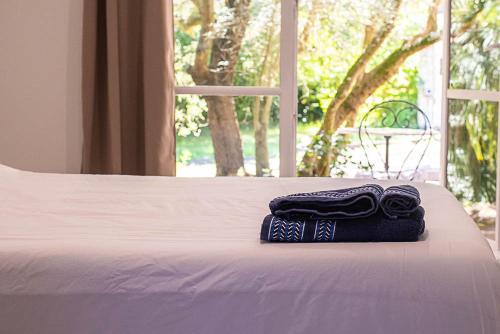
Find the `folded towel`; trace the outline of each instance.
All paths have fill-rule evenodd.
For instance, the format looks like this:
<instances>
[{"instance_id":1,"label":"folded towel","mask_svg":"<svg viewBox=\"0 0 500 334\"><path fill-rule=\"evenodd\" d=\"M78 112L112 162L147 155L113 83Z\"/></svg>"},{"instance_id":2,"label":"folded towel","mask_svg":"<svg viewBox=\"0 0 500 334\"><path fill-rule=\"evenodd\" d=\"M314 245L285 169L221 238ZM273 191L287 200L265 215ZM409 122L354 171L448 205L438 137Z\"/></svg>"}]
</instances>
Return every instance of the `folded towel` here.
<instances>
[{"instance_id":1,"label":"folded towel","mask_svg":"<svg viewBox=\"0 0 500 334\"><path fill-rule=\"evenodd\" d=\"M408 185L402 185L398 186L391 186L386 189L380 198L380 205L384 213L390 218L394 219L400 217L404 217L408 216L417 210L421 202L419 192L415 187Z\"/></svg>"},{"instance_id":2,"label":"folded towel","mask_svg":"<svg viewBox=\"0 0 500 334\"><path fill-rule=\"evenodd\" d=\"M372 216L361 218L335 219L323 219L325 218L311 219L285 218L272 215L266 216L262 224L260 239L265 241L278 242L394 242L417 241L419 236L424 232L425 227L424 216L425 212L422 207L418 207L415 211L405 217L401 217L397 219L391 219L386 217L381 210Z\"/></svg>"},{"instance_id":3,"label":"folded towel","mask_svg":"<svg viewBox=\"0 0 500 334\"><path fill-rule=\"evenodd\" d=\"M359 187L336 190L323 191L308 193L301 193L278 197L272 200L269 205L272 214L277 216L290 218L293 217L317 217L334 219L339 218L358 218L370 216L376 212L378 208L380 199L383 193L383 188L375 184L369 184Z\"/></svg>"}]
</instances>

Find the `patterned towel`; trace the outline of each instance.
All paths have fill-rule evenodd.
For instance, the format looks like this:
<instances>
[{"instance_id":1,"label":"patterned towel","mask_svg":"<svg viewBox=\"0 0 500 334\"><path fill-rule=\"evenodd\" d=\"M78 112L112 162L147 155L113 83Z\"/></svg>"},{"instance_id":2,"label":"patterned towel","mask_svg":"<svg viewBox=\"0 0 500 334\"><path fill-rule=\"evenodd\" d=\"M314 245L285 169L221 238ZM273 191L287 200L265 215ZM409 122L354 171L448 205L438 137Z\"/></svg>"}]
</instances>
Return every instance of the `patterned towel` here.
<instances>
[{"instance_id":1,"label":"patterned towel","mask_svg":"<svg viewBox=\"0 0 500 334\"><path fill-rule=\"evenodd\" d=\"M317 218L317 217L334 219L343 218L357 218L370 216L376 212L378 208L380 199L383 193L383 187L373 184L368 184L363 186L359 187L336 190L323 191L308 193L301 193L278 197L272 200L269 205L272 214L281 217L312 217Z\"/></svg>"},{"instance_id":2,"label":"patterned towel","mask_svg":"<svg viewBox=\"0 0 500 334\"><path fill-rule=\"evenodd\" d=\"M395 186L389 187L385 190L380 199L380 205L384 213L389 217L393 219L400 217L407 217L416 211L421 202L419 191L415 187L408 185L401 185L399 186Z\"/></svg>"},{"instance_id":3,"label":"patterned towel","mask_svg":"<svg viewBox=\"0 0 500 334\"><path fill-rule=\"evenodd\" d=\"M399 218L394 220L386 217L380 210L372 216L361 218L337 219L326 219L322 218L314 219L309 219L286 218L270 215L266 216L262 224L260 239L265 241L276 242L396 242L417 241L419 236L424 232L425 226L424 216L425 212L422 207L418 207L415 211L408 216Z\"/></svg>"}]
</instances>

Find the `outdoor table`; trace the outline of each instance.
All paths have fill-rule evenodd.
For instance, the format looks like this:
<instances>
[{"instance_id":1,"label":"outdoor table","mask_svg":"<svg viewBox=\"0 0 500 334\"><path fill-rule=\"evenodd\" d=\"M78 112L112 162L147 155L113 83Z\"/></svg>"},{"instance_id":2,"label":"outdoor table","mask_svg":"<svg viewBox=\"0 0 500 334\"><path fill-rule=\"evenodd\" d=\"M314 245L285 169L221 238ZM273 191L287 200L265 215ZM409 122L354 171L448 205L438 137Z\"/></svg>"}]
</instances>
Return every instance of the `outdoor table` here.
<instances>
[{"instance_id":1,"label":"outdoor table","mask_svg":"<svg viewBox=\"0 0 500 334\"><path fill-rule=\"evenodd\" d=\"M390 139L394 136L427 136L432 135L431 131L423 129L401 128L378 128L364 127L363 130L364 131L371 135L376 135L385 137L385 160L384 167L387 174L389 171L389 149ZM352 127L345 127L337 129L336 134L344 135L351 134L359 134L360 129Z\"/></svg>"}]
</instances>

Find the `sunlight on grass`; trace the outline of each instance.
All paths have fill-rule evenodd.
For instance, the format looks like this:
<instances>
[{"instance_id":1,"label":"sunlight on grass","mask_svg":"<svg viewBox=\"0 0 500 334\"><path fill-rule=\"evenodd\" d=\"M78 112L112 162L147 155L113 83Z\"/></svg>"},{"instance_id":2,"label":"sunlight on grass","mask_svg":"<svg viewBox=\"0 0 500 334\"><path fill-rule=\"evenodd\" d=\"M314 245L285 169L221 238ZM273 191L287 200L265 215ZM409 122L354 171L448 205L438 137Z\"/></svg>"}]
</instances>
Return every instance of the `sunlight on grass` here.
<instances>
[{"instance_id":1,"label":"sunlight on grass","mask_svg":"<svg viewBox=\"0 0 500 334\"><path fill-rule=\"evenodd\" d=\"M199 136L190 135L185 137L178 135L176 145L177 163L183 165L188 165L192 163L200 164L205 163L214 162L214 152L209 127L204 127ZM243 152L245 159L255 159L255 145L253 128L248 127L243 127L240 129L243 143ZM317 130L319 123L299 123L297 130L297 143L301 146L306 146L311 137ZM268 131L268 145L270 158L278 158L279 154L279 129L277 124L272 124Z\"/></svg>"}]
</instances>

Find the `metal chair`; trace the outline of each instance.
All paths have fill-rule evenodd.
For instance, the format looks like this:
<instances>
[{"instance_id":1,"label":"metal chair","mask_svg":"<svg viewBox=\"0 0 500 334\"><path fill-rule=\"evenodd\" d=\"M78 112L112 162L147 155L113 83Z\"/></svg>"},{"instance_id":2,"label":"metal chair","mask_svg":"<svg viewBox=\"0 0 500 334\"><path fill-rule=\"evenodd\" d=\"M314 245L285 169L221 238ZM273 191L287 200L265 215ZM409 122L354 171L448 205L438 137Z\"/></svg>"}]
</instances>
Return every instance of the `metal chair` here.
<instances>
[{"instance_id":1,"label":"metal chair","mask_svg":"<svg viewBox=\"0 0 500 334\"><path fill-rule=\"evenodd\" d=\"M383 175L388 179L398 179L403 178L413 180L415 177L426 152L431 142L432 136L432 128L428 117L419 107L409 102L401 100L389 100L376 105L369 110L363 117L358 130L359 140L368 164L372 178L379 178L379 175ZM399 158L403 158L398 170L394 171L390 169L389 158L389 151L391 138L396 136L411 136L415 138L408 147L407 154L403 153ZM376 170L377 163L383 165L383 171ZM380 153L385 146L385 154ZM416 165L413 167L408 167L412 164Z\"/></svg>"}]
</instances>

